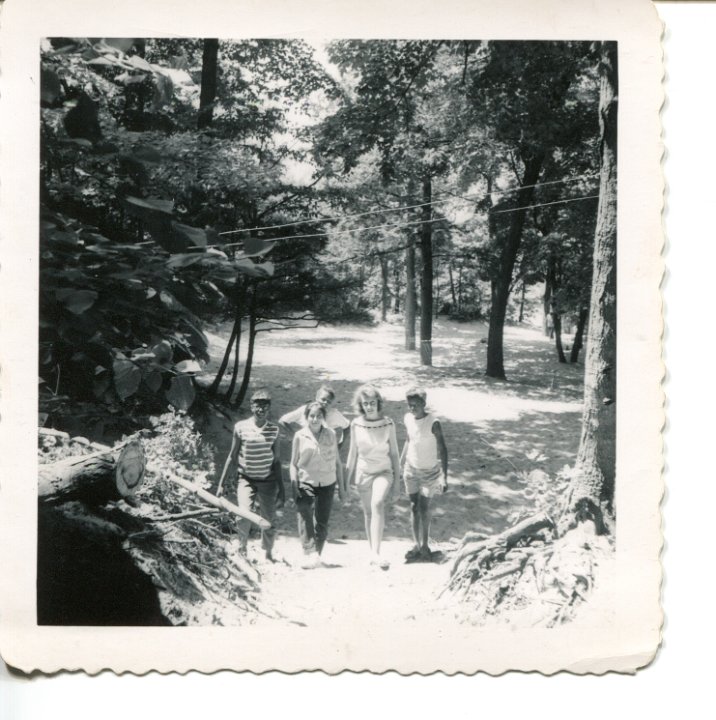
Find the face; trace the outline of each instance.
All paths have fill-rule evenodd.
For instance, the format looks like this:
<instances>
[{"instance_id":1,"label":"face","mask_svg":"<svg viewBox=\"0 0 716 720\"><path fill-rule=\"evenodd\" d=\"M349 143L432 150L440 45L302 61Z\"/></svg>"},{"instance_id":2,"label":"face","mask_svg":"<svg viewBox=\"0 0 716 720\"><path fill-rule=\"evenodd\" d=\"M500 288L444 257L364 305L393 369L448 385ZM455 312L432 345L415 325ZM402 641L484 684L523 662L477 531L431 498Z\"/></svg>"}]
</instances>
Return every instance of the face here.
<instances>
[{"instance_id":1,"label":"face","mask_svg":"<svg viewBox=\"0 0 716 720\"><path fill-rule=\"evenodd\" d=\"M365 397L361 399L361 405L367 417L372 417L378 415L379 410L378 407L378 399L375 397Z\"/></svg>"},{"instance_id":2,"label":"face","mask_svg":"<svg viewBox=\"0 0 716 720\"><path fill-rule=\"evenodd\" d=\"M271 402L267 400L255 400L251 402L251 411L257 423L262 424L267 420Z\"/></svg>"},{"instance_id":3,"label":"face","mask_svg":"<svg viewBox=\"0 0 716 720\"><path fill-rule=\"evenodd\" d=\"M417 397L412 397L407 400L409 410L414 416L418 417L422 417L425 413L425 402L421 398Z\"/></svg>"},{"instance_id":4,"label":"face","mask_svg":"<svg viewBox=\"0 0 716 720\"><path fill-rule=\"evenodd\" d=\"M324 408L326 410L333 406L335 400L330 393L324 390L320 390L316 397L316 401L320 403Z\"/></svg>"},{"instance_id":5,"label":"face","mask_svg":"<svg viewBox=\"0 0 716 720\"><path fill-rule=\"evenodd\" d=\"M324 417L320 410L316 409L312 409L309 413L307 417L307 423L310 429L315 431L319 429L323 422Z\"/></svg>"}]
</instances>

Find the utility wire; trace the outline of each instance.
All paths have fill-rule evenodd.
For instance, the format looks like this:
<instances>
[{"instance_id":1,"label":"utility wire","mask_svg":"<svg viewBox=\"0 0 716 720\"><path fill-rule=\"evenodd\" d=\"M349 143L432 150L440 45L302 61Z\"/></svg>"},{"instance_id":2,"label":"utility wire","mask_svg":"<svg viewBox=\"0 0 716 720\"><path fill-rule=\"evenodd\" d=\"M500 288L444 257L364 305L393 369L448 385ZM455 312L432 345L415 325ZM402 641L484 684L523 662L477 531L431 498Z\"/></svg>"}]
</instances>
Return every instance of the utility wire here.
<instances>
[{"instance_id":1,"label":"utility wire","mask_svg":"<svg viewBox=\"0 0 716 720\"><path fill-rule=\"evenodd\" d=\"M501 190L494 190L489 193L477 193L465 196L451 194L445 199L392 208L386 208L347 215L333 216L325 218L308 218L286 223L250 228L243 228L219 233L220 236L249 232L257 232L267 230L280 229L306 223L321 223L363 217L371 215L415 209L449 202L452 198L458 198L467 201L486 197L488 195L501 195L513 193L525 189L550 185L575 182L579 180L596 178L599 174L587 174L575 177L552 181L548 181Z\"/></svg>"},{"instance_id":2,"label":"utility wire","mask_svg":"<svg viewBox=\"0 0 716 720\"><path fill-rule=\"evenodd\" d=\"M267 238L267 242L274 242L297 239L302 240L337 236L352 233L357 233L386 228L396 229L430 223L446 222L453 226L455 224L445 217L438 217L430 219L399 223L390 223L358 228L353 228L337 231L325 231L320 233L291 235L274 238ZM599 194L564 199L555 201L499 210L490 210L490 214L497 214L513 212L520 210L529 209L598 198ZM202 246L196 245L190 247L205 250L209 248L230 248L244 245L244 241L217 245Z\"/></svg>"}]
</instances>

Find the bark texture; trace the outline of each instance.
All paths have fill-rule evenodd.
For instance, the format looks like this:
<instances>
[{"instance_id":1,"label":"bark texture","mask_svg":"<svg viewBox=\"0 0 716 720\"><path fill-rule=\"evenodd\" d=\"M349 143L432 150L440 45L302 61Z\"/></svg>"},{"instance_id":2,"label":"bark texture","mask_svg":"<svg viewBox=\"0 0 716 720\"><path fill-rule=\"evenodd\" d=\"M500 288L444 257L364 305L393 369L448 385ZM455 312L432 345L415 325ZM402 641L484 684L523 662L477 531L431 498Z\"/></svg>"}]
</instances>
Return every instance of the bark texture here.
<instances>
[{"instance_id":1,"label":"bark texture","mask_svg":"<svg viewBox=\"0 0 716 720\"><path fill-rule=\"evenodd\" d=\"M601 50L600 76L600 122L601 142L600 193L595 237L593 277L589 316L589 325L585 359L585 397L580 444L577 461L577 471L570 490L570 509L592 507L597 512L602 504L613 513L616 467L616 328L617 306L616 290L617 192L617 97L618 80L616 43L603 42Z\"/></svg>"}]
</instances>

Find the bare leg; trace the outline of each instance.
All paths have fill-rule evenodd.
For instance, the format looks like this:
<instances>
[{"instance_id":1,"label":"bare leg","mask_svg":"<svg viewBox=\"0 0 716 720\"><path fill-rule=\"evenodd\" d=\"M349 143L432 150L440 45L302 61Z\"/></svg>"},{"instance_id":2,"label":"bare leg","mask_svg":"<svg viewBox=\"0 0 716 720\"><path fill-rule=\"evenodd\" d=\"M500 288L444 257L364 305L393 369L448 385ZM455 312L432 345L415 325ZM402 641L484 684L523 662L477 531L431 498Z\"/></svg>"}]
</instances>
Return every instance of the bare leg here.
<instances>
[{"instance_id":1,"label":"bare leg","mask_svg":"<svg viewBox=\"0 0 716 720\"><path fill-rule=\"evenodd\" d=\"M419 501L419 511L421 530L421 548L424 550L429 550L429 533L431 517L430 498L424 496L420 496Z\"/></svg>"},{"instance_id":2,"label":"bare leg","mask_svg":"<svg viewBox=\"0 0 716 720\"><path fill-rule=\"evenodd\" d=\"M420 497L418 492L409 495L411 510L411 525L412 535L414 542L414 550L419 550L421 545L420 538L420 533L421 521L419 504L420 502Z\"/></svg>"},{"instance_id":3,"label":"bare leg","mask_svg":"<svg viewBox=\"0 0 716 720\"><path fill-rule=\"evenodd\" d=\"M359 489L359 495L364 516L364 523L366 535L369 545L372 549L371 536L371 491L366 492Z\"/></svg>"},{"instance_id":4,"label":"bare leg","mask_svg":"<svg viewBox=\"0 0 716 720\"><path fill-rule=\"evenodd\" d=\"M383 476L378 476L373 482L371 498L371 515L370 528L371 548L375 556L379 555L385 523L385 501L391 487L391 480Z\"/></svg>"}]
</instances>

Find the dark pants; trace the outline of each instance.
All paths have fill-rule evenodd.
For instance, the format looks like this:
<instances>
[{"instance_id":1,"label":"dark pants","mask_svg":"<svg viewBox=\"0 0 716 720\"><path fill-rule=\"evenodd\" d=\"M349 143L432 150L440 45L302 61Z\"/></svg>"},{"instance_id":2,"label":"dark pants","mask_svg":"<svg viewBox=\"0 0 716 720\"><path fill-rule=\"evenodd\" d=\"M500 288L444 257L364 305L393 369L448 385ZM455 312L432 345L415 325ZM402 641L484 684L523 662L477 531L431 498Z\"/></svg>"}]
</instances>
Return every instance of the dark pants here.
<instances>
[{"instance_id":1,"label":"dark pants","mask_svg":"<svg viewBox=\"0 0 716 720\"><path fill-rule=\"evenodd\" d=\"M240 508L253 511L257 502L260 507L259 514L273 525L275 524L275 509L277 494L277 486L274 477L270 476L265 480L258 481L239 475L237 485L237 503ZM251 521L240 517L237 523L237 529L239 537L241 551L245 553ZM275 531L273 527L267 530L261 530L262 546L268 553L272 550L275 537Z\"/></svg>"},{"instance_id":2,"label":"dark pants","mask_svg":"<svg viewBox=\"0 0 716 720\"><path fill-rule=\"evenodd\" d=\"M327 537L328 522L333 502L335 487L335 483L328 486L320 486L316 487L306 484L299 485L296 501L299 536L305 553L317 552L321 553Z\"/></svg>"}]
</instances>

